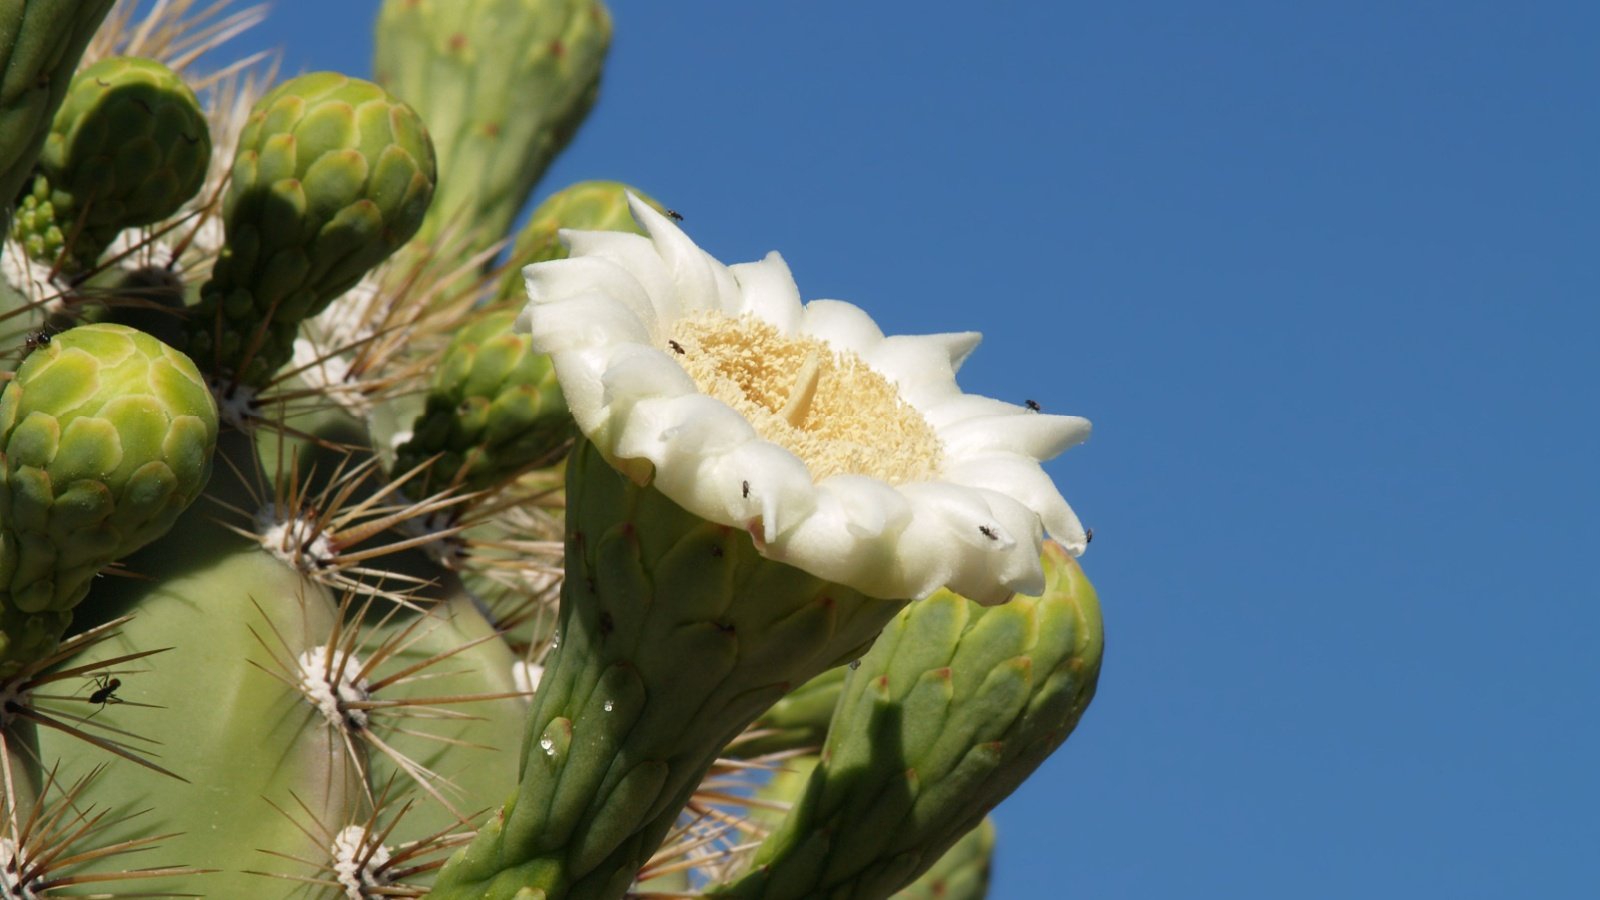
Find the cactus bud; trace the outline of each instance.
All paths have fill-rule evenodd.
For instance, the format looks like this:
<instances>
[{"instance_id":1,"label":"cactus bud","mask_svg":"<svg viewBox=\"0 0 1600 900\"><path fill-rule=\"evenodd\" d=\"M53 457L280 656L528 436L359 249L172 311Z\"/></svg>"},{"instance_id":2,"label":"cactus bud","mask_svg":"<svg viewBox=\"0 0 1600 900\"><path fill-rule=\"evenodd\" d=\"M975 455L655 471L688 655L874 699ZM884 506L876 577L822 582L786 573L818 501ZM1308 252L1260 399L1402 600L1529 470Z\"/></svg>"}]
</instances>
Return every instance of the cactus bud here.
<instances>
[{"instance_id":1,"label":"cactus bud","mask_svg":"<svg viewBox=\"0 0 1600 900\"><path fill-rule=\"evenodd\" d=\"M171 70L157 61L128 57L114 57L97 62L74 77L42 151L33 185L19 208L14 232L35 259L54 264L59 250L69 251L62 268L69 271L90 268L105 248L123 228L153 223L173 214L201 188L210 158L211 142L203 111L193 91ZM65 247L66 236L74 236L72 246Z\"/></svg>"},{"instance_id":2,"label":"cactus bud","mask_svg":"<svg viewBox=\"0 0 1600 900\"><path fill-rule=\"evenodd\" d=\"M756 851L753 870L733 884L707 891L716 896L781 900L825 896L886 896L910 884L1010 793L1070 734L1094 695L1104 640L1096 595L1078 565L1060 545L1048 541L1044 546L1045 592L988 608L944 590L910 605L897 616L846 681L817 769L783 824Z\"/></svg>"},{"instance_id":3,"label":"cactus bud","mask_svg":"<svg viewBox=\"0 0 1600 900\"><path fill-rule=\"evenodd\" d=\"M418 114L374 84L325 71L301 76L279 86L258 101L242 134L223 211L227 243L190 321L189 351L203 367L232 372L240 384L262 387L291 355L297 326L352 286L415 233L432 197L435 169L431 142Z\"/></svg>"},{"instance_id":4,"label":"cactus bud","mask_svg":"<svg viewBox=\"0 0 1600 900\"><path fill-rule=\"evenodd\" d=\"M146 334L118 324L95 324L68 330L31 354L0 396L0 612L6 645L0 648L0 673L51 649L94 577L105 566L164 534L207 484L218 429L216 407L196 367L188 358Z\"/></svg>"},{"instance_id":5,"label":"cactus bud","mask_svg":"<svg viewBox=\"0 0 1600 900\"><path fill-rule=\"evenodd\" d=\"M562 454L575 431L548 357L531 350L529 336L511 332L515 310L484 314L455 337L442 358L423 412L414 426L412 439L397 450L396 472L405 472L438 454L427 479L427 492L437 490L458 481L472 491L489 487L531 466L553 463Z\"/></svg>"}]
</instances>

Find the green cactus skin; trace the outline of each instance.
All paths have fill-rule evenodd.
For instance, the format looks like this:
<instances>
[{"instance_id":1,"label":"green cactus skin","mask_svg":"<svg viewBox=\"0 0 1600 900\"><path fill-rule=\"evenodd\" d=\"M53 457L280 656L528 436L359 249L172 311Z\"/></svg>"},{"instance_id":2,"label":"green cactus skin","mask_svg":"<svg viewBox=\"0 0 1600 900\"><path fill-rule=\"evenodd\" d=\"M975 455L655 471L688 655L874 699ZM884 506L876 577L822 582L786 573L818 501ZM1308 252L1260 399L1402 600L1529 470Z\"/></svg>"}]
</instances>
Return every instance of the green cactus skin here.
<instances>
[{"instance_id":1,"label":"green cactus skin","mask_svg":"<svg viewBox=\"0 0 1600 900\"><path fill-rule=\"evenodd\" d=\"M987 893L996 831L991 819L985 818L978 826L962 837L928 870L903 890L893 894L894 900L983 900ZM781 827L784 816L781 806L791 806L803 792L819 761L818 757L809 755L785 759L754 795L762 805L752 805L748 814L749 819L771 831ZM824 682L833 687L832 696L837 699L841 679ZM816 686L821 677L808 684Z\"/></svg>"},{"instance_id":2,"label":"green cactus skin","mask_svg":"<svg viewBox=\"0 0 1600 900\"><path fill-rule=\"evenodd\" d=\"M437 136L441 178L438 197L422 230L418 244L433 242L445 229L470 228L459 249L465 258L501 239L553 157L568 143L596 99L601 69L611 37L611 16L599 0L384 0L377 22L374 67L378 82L418 109Z\"/></svg>"},{"instance_id":3,"label":"green cactus skin","mask_svg":"<svg viewBox=\"0 0 1600 900\"><path fill-rule=\"evenodd\" d=\"M82 53L115 0L8 0L0 5L0 119L0 208L8 218L13 201L26 183ZM9 231L9 219L2 222Z\"/></svg>"},{"instance_id":4,"label":"green cactus skin","mask_svg":"<svg viewBox=\"0 0 1600 900\"><path fill-rule=\"evenodd\" d=\"M535 466L548 465L559 460L576 431L548 356L532 351L530 337L510 330L516 310L483 314L452 340L439 365L423 413L416 422L412 439L398 449L395 470L401 474L439 455L430 468L423 494L458 484L471 491L489 488Z\"/></svg>"},{"instance_id":5,"label":"green cactus skin","mask_svg":"<svg viewBox=\"0 0 1600 900\"><path fill-rule=\"evenodd\" d=\"M931 868L905 889L894 895L895 900L984 900L988 893L995 839L995 829L991 819L985 818L980 825L961 838Z\"/></svg>"},{"instance_id":6,"label":"green cactus skin","mask_svg":"<svg viewBox=\"0 0 1600 900\"><path fill-rule=\"evenodd\" d=\"M298 324L355 284L416 232L433 194L435 163L429 135L416 113L372 83L329 72L302 75L275 88L257 103L241 136L223 212L227 243L190 319L188 352L208 371L229 372L238 384L261 388L290 356Z\"/></svg>"},{"instance_id":7,"label":"green cactus skin","mask_svg":"<svg viewBox=\"0 0 1600 900\"><path fill-rule=\"evenodd\" d=\"M207 483L218 427L215 403L190 359L142 332L119 325L97 323L65 331L30 355L0 396L0 524L0 625L5 637L0 652L0 675L52 649L94 576L107 565L166 533Z\"/></svg>"},{"instance_id":8,"label":"green cactus skin","mask_svg":"<svg viewBox=\"0 0 1600 900\"><path fill-rule=\"evenodd\" d=\"M210 159L211 143L204 113L193 91L175 73L157 61L116 56L98 62L75 75L38 160L38 173L17 211L13 232L33 258L55 265L62 250L70 251L59 262L63 271L74 272L89 268L122 229L153 223L175 214L201 188ZM72 247L64 246L72 234Z\"/></svg>"},{"instance_id":9,"label":"green cactus skin","mask_svg":"<svg viewBox=\"0 0 1600 900\"><path fill-rule=\"evenodd\" d=\"M908 606L889 626L847 681L834 715L822 759L795 808L757 850L750 873L728 886L708 888L708 896L761 900L884 897L908 885L1013 790L1068 736L1094 695L1104 638L1096 595L1074 560L1056 544L1045 544L1046 591L1040 598L1021 597L988 609L944 590Z\"/></svg>"},{"instance_id":10,"label":"green cactus skin","mask_svg":"<svg viewBox=\"0 0 1600 900\"><path fill-rule=\"evenodd\" d=\"M722 747L792 686L857 655L904 602L874 599L759 556L747 534L695 518L651 488L636 486L610 467L593 447L581 439L568 461L566 568L556 639L528 722L519 790L473 842L445 864L432 895L437 900L544 896L550 899L619 898L661 840Z\"/></svg>"},{"instance_id":11,"label":"green cactus skin","mask_svg":"<svg viewBox=\"0 0 1600 900\"><path fill-rule=\"evenodd\" d=\"M783 697L753 723L750 730L725 751L725 755L741 758L747 758L785 751L821 747L848 671L846 667L837 667L824 672Z\"/></svg>"},{"instance_id":12,"label":"green cactus skin","mask_svg":"<svg viewBox=\"0 0 1600 900\"><path fill-rule=\"evenodd\" d=\"M535 208L513 244L506 273L502 280L498 296L499 302L525 302L526 296L522 268L533 263L566 258L568 250L558 237L560 229L599 230L644 234L628 209L627 194L632 193L664 215L669 211L637 188L616 181L585 181L576 183L551 195Z\"/></svg>"},{"instance_id":13,"label":"green cactus skin","mask_svg":"<svg viewBox=\"0 0 1600 900\"><path fill-rule=\"evenodd\" d=\"M385 688L384 702L403 702L448 696L494 697L451 708L435 720L408 726L386 738L390 746L440 776L440 792L464 813L480 819L486 808L515 789L523 724L529 706L527 696L519 694L512 671L517 658L463 591L455 590L415 622L415 616L395 617L371 632L369 644L395 636L404 641L405 650L396 656L396 665L418 665L440 654L454 654L427 669L427 677ZM389 836L388 844L421 839L461 824L448 808L437 802L415 803ZM392 775L399 784L409 781L385 755L372 754L370 784L386 784Z\"/></svg>"},{"instance_id":14,"label":"green cactus skin","mask_svg":"<svg viewBox=\"0 0 1600 900\"><path fill-rule=\"evenodd\" d=\"M214 897L288 898L305 896L303 885L251 874L249 870L304 875L303 867L270 852L314 859L327 853L275 808L338 827L366 816L365 787L340 739L293 688L268 673L281 671L280 658L320 645L338 617L327 589L303 578L254 544L198 516L189 516L172 536L129 562L150 580L120 580L97 588L96 598L114 611L137 611L118 638L96 647L86 662L153 647L173 648L140 664L141 672L121 675L121 702L98 711L94 724L157 740L155 761L186 781L125 763L95 788L94 801L108 809L148 811L107 831L106 842L142 835L178 832L162 843L162 856L218 871L141 882L140 888L156 895L201 893ZM43 758L60 760L64 771L82 772L109 759L104 751L51 730L42 734ZM111 872L126 868L128 859L110 857L89 870ZM239 455L244 438L230 433L226 452Z\"/></svg>"}]
</instances>

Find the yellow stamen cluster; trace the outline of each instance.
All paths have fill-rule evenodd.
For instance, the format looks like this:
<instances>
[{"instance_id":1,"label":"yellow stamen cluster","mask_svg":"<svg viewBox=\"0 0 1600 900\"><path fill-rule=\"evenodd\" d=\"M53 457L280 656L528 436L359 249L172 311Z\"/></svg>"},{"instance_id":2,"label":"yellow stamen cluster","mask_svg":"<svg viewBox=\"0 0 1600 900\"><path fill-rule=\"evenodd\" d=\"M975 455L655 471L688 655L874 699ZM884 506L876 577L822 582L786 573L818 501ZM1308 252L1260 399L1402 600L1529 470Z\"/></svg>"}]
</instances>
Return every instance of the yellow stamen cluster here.
<instances>
[{"instance_id":1,"label":"yellow stamen cluster","mask_svg":"<svg viewBox=\"0 0 1600 900\"><path fill-rule=\"evenodd\" d=\"M761 437L788 449L805 462L816 481L837 474L863 474L894 484L934 479L941 465L942 449L935 432L915 409L901 399L895 387L856 355L807 336L786 336L770 324L749 315L736 318L704 311L674 323L668 344L663 349L686 370L702 391L742 413Z\"/></svg>"}]
</instances>

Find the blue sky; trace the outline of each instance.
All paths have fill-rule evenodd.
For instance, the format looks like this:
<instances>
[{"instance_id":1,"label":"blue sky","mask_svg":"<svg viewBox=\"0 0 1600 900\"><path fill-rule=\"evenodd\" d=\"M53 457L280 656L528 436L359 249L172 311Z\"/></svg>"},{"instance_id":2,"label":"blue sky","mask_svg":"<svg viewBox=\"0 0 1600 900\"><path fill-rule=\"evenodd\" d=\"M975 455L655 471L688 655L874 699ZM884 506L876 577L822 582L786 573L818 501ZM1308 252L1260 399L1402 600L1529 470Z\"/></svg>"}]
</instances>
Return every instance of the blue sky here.
<instances>
[{"instance_id":1,"label":"blue sky","mask_svg":"<svg viewBox=\"0 0 1600 900\"><path fill-rule=\"evenodd\" d=\"M1073 739L1001 810L994 897L1591 897L1600 871L1600 727L1596 723L1595 491L1600 125L1595 105L1600 7L1590 3L1383 2L1065 3L613 2L617 33L599 107L539 192L595 176L634 182L684 214L691 236L727 262L783 251L807 296L857 301L891 333L981 329L987 338L962 373L966 389L1093 418L1096 436L1049 467L1097 538L1084 563L1102 594L1109 648L1099 695ZM283 45L288 68L370 73L372 1L280 0L269 24L238 46Z\"/></svg>"}]
</instances>

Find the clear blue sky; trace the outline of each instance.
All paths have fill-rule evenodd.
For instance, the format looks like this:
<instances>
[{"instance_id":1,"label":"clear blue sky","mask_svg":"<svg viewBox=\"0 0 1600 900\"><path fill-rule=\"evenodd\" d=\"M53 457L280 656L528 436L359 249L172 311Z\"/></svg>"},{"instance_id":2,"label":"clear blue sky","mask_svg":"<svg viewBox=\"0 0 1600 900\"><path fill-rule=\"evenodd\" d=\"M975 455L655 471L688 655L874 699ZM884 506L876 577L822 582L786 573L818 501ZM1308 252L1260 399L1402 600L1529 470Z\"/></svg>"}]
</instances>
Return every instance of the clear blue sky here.
<instances>
[{"instance_id":1,"label":"clear blue sky","mask_svg":"<svg viewBox=\"0 0 1600 900\"><path fill-rule=\"evenodd\" d=\"M1591 2L1126 2L613 2L617 35L600 106L539 193L592 176L632 181L683 213L692 236L727 262L782 250L808 296L853 299L891 331L984 330L987 339L962 374L967 389L1093 418L1096 436L1050 468L1097 538L1084 561L1102 596L1110 644L1099 696L1073 739L1000 812L995 898L1592 897L1600 880L1600 759L1596 491L1600 272L1600 6ZM283 45L288 67L369 73L371 1L279 0L271 24L238 46Z\"/></svg>"}]
</instances>

